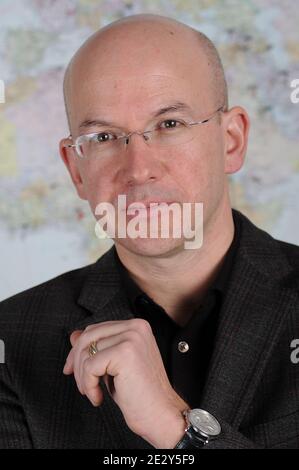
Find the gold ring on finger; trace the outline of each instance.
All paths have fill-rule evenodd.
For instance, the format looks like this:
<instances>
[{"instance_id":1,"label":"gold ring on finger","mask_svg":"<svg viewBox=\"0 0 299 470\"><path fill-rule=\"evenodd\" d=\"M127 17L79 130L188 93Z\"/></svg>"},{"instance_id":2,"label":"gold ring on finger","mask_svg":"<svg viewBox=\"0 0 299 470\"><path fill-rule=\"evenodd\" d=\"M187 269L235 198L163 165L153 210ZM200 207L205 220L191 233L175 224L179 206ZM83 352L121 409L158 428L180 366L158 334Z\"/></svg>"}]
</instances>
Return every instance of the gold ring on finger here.
<instances>
[{"instance_id":1,"label":"gold ring on finger","mask_svg":"<svg viewBox=\"0 0 299 470\"><path fill-rule=\"evenodd\" d=\"M97 341L94 341L90 343L89 350L88 349L89 353L90 358L91 357L98 353L99 352L97 346Z\"/></svg>"}]
</instances>

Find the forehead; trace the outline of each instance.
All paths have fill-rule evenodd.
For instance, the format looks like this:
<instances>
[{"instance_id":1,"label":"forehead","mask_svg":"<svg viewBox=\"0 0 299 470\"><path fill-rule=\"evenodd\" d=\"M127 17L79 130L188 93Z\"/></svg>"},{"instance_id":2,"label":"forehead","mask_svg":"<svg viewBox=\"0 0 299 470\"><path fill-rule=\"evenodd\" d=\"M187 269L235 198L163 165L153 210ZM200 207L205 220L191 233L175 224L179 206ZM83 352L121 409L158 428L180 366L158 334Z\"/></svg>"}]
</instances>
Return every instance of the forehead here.
<instances>
[{"instance_id":1,"label":"forehead","mask_svg":"<svg viewBox=\"0 0 299 470\"><path fill-rule=\"evenodd\" d=\"M179 94L185 97L193 97L198 94L199 88L193 86L192 80L189 80L182 76L159 73L142 73L127 76L121 75L110 75L98 77L89 77L88 83L85 81L79 92L80 99L92 100L96 97L105 105L116 106L136 101L140 104L144 102L152 100L161 95L175 95Z\"/></svg>"},{"instance_id":2,"label":"forehead","mask_svg":"<svg viewBox=\"0 0 299 470\"><path fill-rule=\"evenodd\" d=\"M153 113L160 108L168 105L173 102L179 102L186 103L194 112L194 118L196 113L209 107L208 100L208 95L205 90L205 87L196 81L180 74L158 73L138 74L130 75L120 78L118 74L108 74L104 77L93 76L89 76L88 80L83 80L81 86L76 91L74 96L75 98L74 117L77 123L85 119L90 119L101 118L109 120L113 120L121 124L127 124L126 120L131 121L135 119L139 121L147 118L149 114Z\"/></svg>"}]
</instances>

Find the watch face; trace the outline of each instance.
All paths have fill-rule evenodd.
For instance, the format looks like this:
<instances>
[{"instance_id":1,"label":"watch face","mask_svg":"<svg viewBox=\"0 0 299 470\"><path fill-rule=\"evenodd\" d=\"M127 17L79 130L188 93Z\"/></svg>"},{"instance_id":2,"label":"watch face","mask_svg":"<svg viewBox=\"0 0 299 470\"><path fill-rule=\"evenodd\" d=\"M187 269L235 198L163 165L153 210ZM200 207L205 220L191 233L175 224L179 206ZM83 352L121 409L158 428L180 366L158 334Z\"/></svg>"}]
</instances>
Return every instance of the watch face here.
<instances>
[{"instance_id":1,"label":"watch face","mask_svg":"<svg viewBox=\"0 0 299 470\"><path fill-rule=\"evenodd\" d=\"M199 409L194 409L189 412L188 417L191 425L199 431L208 437L211 436L216 436L220 434L221 428L219 423L216 418L206 411Z\"/></svg>"}]
</instances>

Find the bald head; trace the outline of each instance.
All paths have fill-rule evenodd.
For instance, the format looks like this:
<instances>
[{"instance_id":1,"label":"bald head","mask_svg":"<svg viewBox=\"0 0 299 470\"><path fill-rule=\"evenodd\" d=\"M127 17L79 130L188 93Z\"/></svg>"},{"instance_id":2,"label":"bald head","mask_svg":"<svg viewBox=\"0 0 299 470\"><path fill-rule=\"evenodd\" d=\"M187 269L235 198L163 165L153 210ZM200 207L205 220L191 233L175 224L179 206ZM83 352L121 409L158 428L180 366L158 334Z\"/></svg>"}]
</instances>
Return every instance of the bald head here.
<instances>
[{"instance_id":1,"label":"bald head","mask_svg":"<svg viewBox=\"0 0 299 470\"><path fill-rule=\"evenodd\" d=\"M228 105L227 86L221 60L213 43L202 33L188 26L173 19L157 15L147 14L141 14L120 19L100 29L89 38L85 42L73 56L66 69L63 86L65 105L70 130L72 130L74 110L78 90L92 75L90 71L98 61L97 75L98 79L108 75L117 74L121 78L128 76L134 68L139 70L140 75L151 66L153 73L160 71L154 69L159 60L170 65L187 78L193 69L197 67L199 75L202 71L207 77L208 86L216 107L224 105L226 109Z\"/></svg>"}]
</instances>

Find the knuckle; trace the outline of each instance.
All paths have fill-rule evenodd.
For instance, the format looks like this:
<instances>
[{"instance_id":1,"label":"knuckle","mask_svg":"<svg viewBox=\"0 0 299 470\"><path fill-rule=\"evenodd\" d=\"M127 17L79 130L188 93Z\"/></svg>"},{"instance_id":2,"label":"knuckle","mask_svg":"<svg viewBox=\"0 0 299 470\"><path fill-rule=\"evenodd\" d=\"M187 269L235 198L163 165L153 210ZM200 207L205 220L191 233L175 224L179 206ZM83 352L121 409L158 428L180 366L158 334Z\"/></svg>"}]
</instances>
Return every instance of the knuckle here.
<instances>
[{"instance_id":1,"label":"knuckle","mask_svg":"<svg viewBox=\"0 0 299 470\"><path fill-rule=\"evenodd\" d=\"M80 349L85 346L86 340L86 333L87 332L83 331L77 341L77 344Z\"/></svg>"},{"instance_id":2,"label":"knuckle","mask_svg":"<svg viewBox=\"0 0 299 470\"><path fill-rule=\"evenodd\" d=\"M144 319L140 318L136 318L132 320L133 325L136 331L140 333L141 334L147 334L152 331L151 327L148 321Z\"/></svg>"},{"instance_id":3,"label":"knuckle","mask_svg":"<svg viewBox=\"0 0 299 470\"><path fill-rule=\"evenodd\" d=\"M134 330L130 330L125 336L126 340L132 344L136 343L137 341L137 344L141 336L139 331Z\"/></svg>"}]
</instances>

